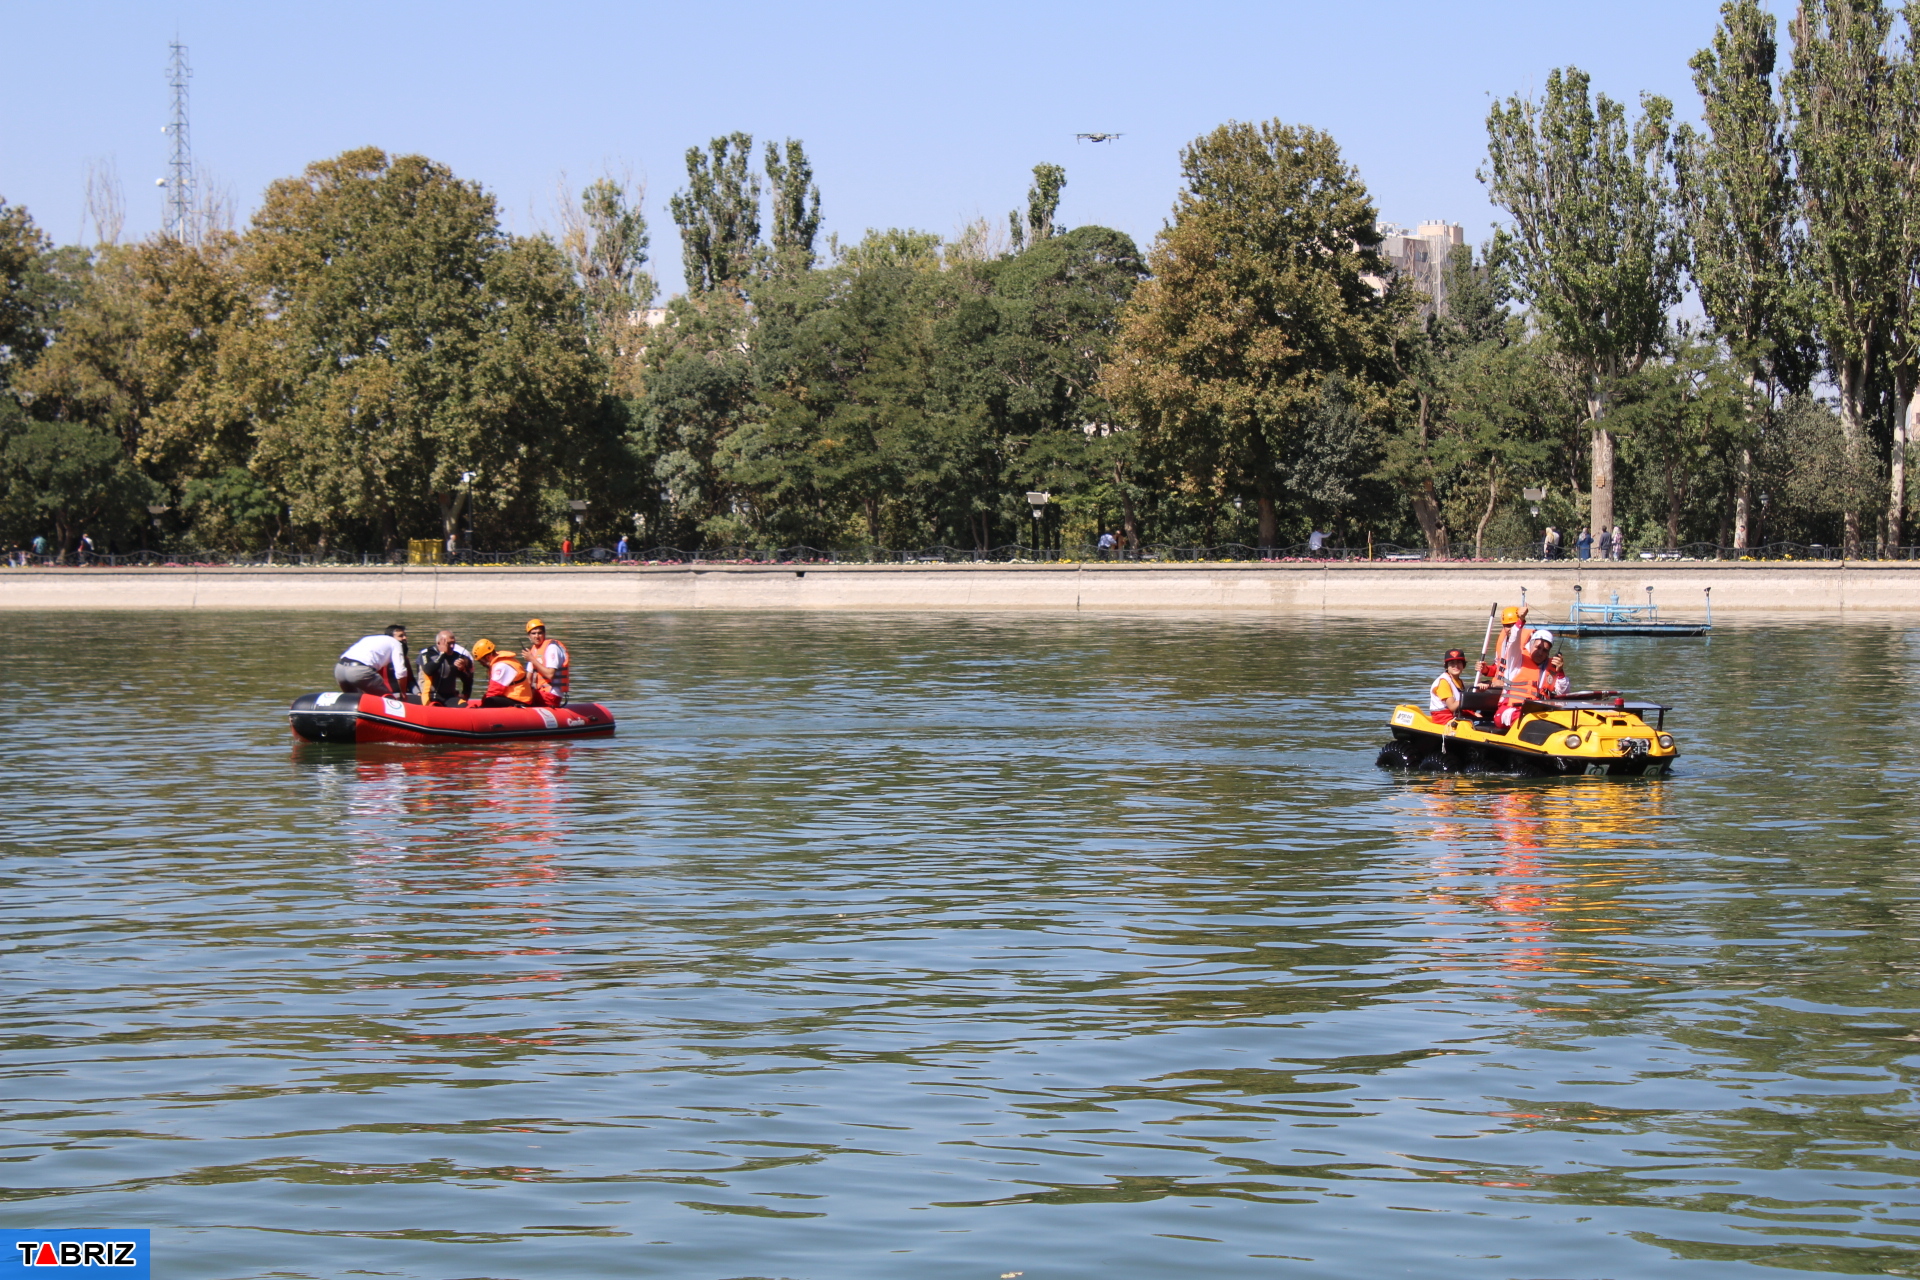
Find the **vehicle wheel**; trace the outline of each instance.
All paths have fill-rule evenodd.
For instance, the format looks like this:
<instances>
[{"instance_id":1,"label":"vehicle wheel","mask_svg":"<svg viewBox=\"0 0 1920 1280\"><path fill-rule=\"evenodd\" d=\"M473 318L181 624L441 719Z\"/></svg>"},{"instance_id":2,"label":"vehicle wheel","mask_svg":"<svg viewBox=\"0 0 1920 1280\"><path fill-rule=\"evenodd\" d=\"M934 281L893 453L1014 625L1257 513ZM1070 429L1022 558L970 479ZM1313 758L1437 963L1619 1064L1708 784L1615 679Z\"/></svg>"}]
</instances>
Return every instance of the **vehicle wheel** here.
<instances>
[{"instance_id":1,"label":"vehicle wheel","mask_svg":"<svg viewBox=\"0 0 1920 1280\"><path fill-rule=\"evenodd\" d=\"M1419 758L1417 749L1396 739L1382 747L1376 760L1376 767L1399 771L1411 770L1417 767Z\"/></svg>"},{"instance_id":2,"label":"vehicle wheel","mask_svg":"<svg viewBox=\"0 0 1920 1280\"><path fill-rule=\"evenodd\" d=\"M1457 763L1449 757L1438 754L1429 754L1422 759L1417 767L1423 772L1448 773L1457 771Z\"/></svg>"}]
</instances>

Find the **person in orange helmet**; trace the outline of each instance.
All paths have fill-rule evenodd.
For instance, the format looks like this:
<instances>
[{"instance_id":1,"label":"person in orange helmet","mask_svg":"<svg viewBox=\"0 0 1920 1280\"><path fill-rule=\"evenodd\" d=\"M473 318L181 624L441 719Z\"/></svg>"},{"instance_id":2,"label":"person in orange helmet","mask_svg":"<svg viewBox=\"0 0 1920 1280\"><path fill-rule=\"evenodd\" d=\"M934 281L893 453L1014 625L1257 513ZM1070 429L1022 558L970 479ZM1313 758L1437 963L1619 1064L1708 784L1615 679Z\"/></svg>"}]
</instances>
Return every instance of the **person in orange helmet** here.
<instances>
[{"instance_id":1,"label":"person in orange helmet","mask_svg":"<svg viewBox=\"0 0 1920 1280\"><path fill-rule=\"evenodd\" d=\"M534 688L527 666L519 656L509 651L500 650L489 638L476 641L472 651L475 661L489 667L489 681L478 704L483 707L504 708L534 705Z\"/></svg>"},{"instance_id":2,"label":"person in orange helmet","mask_svg":"<svg viewBox=\"0 0 1920 1280\"><path fill-rule=\"evenodd\" d=\"M1508 668L1501 696L1501 704L1496 715L1496 724L1502 728L1510 728L1522 714L1526 702L1550 697L1553 678L1550 668L1550 656L1555 637L1553 631L1543 628L1531 632L1519 661Z\"/></svg>"},{"instance_id":3,"label":"person in orange helmet","mask_svg":"<svg viewBox=\"0 0 1920 1280\"><path fill-rule=\"evenodd\" d=\"M520 654L533 678L537 705L562 706L568 702L570 681L570 655L562 643L548 636L544 620L534 617L526 623L527 648Z\"/></svg>"}]
</instances>

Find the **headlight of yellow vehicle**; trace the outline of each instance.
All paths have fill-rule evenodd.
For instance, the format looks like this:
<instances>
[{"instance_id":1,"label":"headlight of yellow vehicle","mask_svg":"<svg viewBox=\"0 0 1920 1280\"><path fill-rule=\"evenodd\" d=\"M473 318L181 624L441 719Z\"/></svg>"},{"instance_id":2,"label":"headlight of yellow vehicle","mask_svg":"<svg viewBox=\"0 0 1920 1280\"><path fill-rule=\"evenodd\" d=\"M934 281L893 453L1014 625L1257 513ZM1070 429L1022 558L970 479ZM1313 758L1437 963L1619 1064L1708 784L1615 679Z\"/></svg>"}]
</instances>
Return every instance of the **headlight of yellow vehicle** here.
<instances>
[{"instance_id":1,"label":"headlight of yellow vehicle","mask_svg":"<svg viewBox=\"0 0 1920 1280\"><path fill-rule=\"evenodd\" d=\"M1661 733L1658 737L1659 746L1664 750L1671 750L1674 744L1674 740L1671 735Z\"/></svg>"},{"instance_id":2,"label":"headlight of yellow vehicle","mask_svg":"<svg viewBox=\"0 0 1920 1280\"><path fill-rule=\"evenodd\" d=\"M1564 745L1569 749L1577 749L1581 745L1583 740L1582 735L1575 733L1568 733L1564 739Z\"/></svg>"}]
</instances>

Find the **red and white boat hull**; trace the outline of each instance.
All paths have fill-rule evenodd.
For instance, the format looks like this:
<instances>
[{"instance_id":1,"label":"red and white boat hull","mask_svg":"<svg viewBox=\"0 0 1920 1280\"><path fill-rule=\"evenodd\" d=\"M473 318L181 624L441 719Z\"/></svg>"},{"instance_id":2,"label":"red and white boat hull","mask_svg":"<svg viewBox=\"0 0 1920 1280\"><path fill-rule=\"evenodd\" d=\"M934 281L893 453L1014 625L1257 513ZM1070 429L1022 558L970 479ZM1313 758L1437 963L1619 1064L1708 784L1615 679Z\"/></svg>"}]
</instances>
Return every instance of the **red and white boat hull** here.
<instances>
[{"instance_id":1,"label":"red and white boat hull","mask_svg":"<svg viewBox=\"0 0 1920 1280\"><path fill-rule=\"evenodd\" d=\"M305 694L292 703L289 713L292 731L305 741L335 743L403 742L408 743L468 742L568 737L614 733L616 720L609 709L598 703L581 703L558 707L446 707L398 698L339 692Z\"/></svg>"}]
</instances>

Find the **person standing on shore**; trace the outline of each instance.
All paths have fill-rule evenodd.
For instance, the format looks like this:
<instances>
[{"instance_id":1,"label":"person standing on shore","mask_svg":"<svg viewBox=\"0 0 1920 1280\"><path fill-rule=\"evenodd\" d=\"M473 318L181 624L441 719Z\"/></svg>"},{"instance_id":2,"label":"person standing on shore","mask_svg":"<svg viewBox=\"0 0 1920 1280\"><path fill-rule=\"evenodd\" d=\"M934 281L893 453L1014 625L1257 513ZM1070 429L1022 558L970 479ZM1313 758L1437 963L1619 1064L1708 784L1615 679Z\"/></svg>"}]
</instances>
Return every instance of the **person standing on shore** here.
<instances>
[{"instance_id":1,"label":"person standing on shore","mask_svg":"<svg viewBox=\"0 0 1920 1280\"><path fill-rule=\"evenodd\" d=\"M381 634L364 636L348 648L335 663L334 674L342 692L390 696L407 690L411 684L410 664L406 650L406 627L402 624L392 624Z\"/></svg>"},{"instance_id":2,"label":"person standing on shore","mask_svg":"<svg viewBox=\"0 0 1920 1280\"><path fill-rule=\"evenodd\" d=\"M1589 560L1592 551L1593 541L1589 528L1583 527L1578 534L1575 542L1577 558L1583 562Z\"/></svg>"},{"instance_id":3,"label":"person standing on shore","mask_svg":"<svg viewBox=\"0 0 1920 1280\"><path fill-rule=\"evenodd\" d=\"M1620 526L1616 525L1613 530L1613 559L1617 561L1623 559L1624 545L1624 531Z\"/></svg>"}]
</instances>

